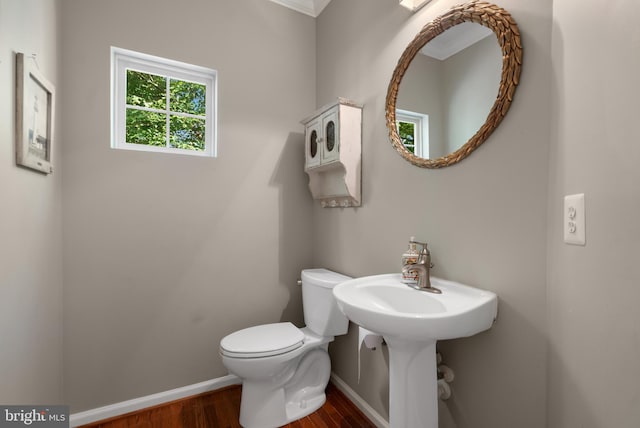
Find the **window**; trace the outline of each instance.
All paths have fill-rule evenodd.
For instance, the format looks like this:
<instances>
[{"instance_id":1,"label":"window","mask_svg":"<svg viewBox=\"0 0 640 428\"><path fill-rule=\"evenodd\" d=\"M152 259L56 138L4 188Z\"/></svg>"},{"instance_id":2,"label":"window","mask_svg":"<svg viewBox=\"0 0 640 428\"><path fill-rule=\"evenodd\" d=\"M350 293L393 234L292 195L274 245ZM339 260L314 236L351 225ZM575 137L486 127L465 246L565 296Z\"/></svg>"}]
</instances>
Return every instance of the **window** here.
<instances>
[{"instance_id":1,"label":"window","mask_svg":"<svg viewBox=\"0 0 640 428\"><path fill-rule=\"evenodd\" d=\"M428 115L404 110L396 109L396 121L398 129L398 134L403 145L412 153L419 157L425 158L429 158L428 120Z\"/></svg>"},{"instance_id":2,"label":"window","mask_svg":"<svg viewBox=\"0 0 640 428\"><path fill-rule=\"evenodd\" d=\"M216 157L216 91L217 75L215 70L122 49L112 47L111 59L112 67L112 117L111 148L185 154Z\"/></svg>"}]
</instances>

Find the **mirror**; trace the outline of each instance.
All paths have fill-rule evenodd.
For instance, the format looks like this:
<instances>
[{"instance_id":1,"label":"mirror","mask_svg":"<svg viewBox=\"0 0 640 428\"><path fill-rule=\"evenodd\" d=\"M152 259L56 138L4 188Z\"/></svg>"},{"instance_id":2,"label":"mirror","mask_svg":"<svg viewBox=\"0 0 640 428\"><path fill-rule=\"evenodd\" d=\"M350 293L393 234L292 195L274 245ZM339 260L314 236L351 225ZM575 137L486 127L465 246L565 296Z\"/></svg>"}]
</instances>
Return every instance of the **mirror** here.
<instances>
[{"instance_id":1,"label":"mirror","mask_svg":"<svg viewBox=\"0 0 640 428\"><path fill-rule=\"evenodd\" d=\"M392 145L399 154L414 165L426 168L440 168L454 164L465 158L484 142L503 119L509 109L519 78L522 60L522 50L518 26L507 11L490 3L474 1L454 8L425 26L408 46L399 60L388 88L386 106L386 120Z\"/></svg>"}]
</instances>

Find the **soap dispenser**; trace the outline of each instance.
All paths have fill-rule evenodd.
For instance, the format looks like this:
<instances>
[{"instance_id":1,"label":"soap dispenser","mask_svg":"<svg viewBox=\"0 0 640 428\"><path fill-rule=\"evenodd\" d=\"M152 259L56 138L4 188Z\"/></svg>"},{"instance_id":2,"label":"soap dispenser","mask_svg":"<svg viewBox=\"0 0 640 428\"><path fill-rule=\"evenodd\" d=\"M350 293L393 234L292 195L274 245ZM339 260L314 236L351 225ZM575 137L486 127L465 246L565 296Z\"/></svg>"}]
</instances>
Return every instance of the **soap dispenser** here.
<instances>
[{"instance_id":1,"label":"soap dispenser","mask_svg":"<svg viewBox=\"0 0 640 428\"><path fill-rule=\"evenodd\" d=\"M419 253L416 247L417 243L414 236L411 236L409 242L409 246L405 253L402 254L401 275L401 282L408 284L417 284L418 280L418 274L416 270L412 270L402 269L408 264L416 264L418 261Z\"/></svg>"}]
</instances>

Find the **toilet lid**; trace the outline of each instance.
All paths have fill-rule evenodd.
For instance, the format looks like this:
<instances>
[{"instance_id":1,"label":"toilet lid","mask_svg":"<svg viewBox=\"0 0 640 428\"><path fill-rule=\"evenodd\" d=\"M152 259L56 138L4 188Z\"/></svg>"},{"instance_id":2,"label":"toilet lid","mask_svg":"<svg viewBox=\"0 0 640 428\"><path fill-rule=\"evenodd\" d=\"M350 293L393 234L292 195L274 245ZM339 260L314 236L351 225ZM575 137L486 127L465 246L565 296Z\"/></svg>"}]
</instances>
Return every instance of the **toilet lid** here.
<instances>
[{"instance_id":1,"label":"toilet lid","mask_svg":"<svg viewBox=\"0 0 640 428\"><path fill-rule=\"evenodd\" d=\"M272 356L289 352L302 346L304 337L302 331L289 322L261 325L240 330L223 338L220 343L220 349L222 354L227 356L239 358L254 358Z\"/></svg>"}]
</instances>

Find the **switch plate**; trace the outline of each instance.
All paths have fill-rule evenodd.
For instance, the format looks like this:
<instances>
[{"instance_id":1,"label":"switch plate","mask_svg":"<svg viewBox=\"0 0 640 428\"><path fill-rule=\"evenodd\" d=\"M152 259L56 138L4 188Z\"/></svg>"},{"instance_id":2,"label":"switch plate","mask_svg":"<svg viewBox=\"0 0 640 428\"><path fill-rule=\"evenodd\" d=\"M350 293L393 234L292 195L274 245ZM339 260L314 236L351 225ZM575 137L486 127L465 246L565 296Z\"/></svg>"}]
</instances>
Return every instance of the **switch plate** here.
<instances>
[{"instance_id":1,"label":"switch plate","mask_svg":"<svg viewBox=\"0 0 640 428\"><path fill-rule=\"evenodd\" d=\"M564 213L563 217L564 227L564 239L565 243L584 246L586 244L585 233L586 230L584 194L576 194L574 195L568 195L564 197Z\"/></svg>"}]
</instances>

